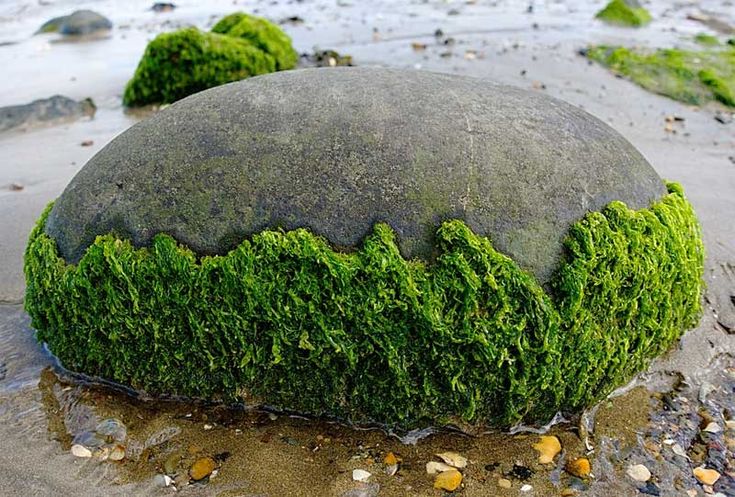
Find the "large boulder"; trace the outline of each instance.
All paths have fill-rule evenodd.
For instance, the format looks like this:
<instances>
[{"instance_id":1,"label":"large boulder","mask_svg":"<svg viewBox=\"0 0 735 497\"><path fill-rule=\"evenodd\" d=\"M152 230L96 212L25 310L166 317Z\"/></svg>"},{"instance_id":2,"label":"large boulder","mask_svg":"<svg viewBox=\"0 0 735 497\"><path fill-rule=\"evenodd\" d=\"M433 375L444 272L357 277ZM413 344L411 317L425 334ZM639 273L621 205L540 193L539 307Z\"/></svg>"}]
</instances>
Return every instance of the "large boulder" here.
<instances>
[{"instance_id":1,"label":"large boulder","mask_svg":"<svg viewBox=\"0 0 735 497\"><path fill-rule=\"evenodd\" d=\"M66 367L153 393L242 401L296 411L410 428L451 422L507 426L520 420L546 422L558 410L576 411L591 404L631 378L698 321L702 288L703 250L697 220L679 185L665 186L641 155L616 132L581 110L554 99L481 80L422 72L340 67L278 73L212 89L187 98L118 136L86 164L31 233L25 259L27 287L25 305L38 336Z\"/></svg>"},{"instance_id":2,"label":"large boulder","mask_svg":"<svg viewBox=\"0 0 735 497\"><path fill-rule=\"evenodd\" d=\"M588 211L597 210L617 199L636 209L646 207L666 193L663 183L639 152L614 130L586 112L558 100L482 80L423 72L364 68L338 68L334 70L303 70L261 77L197 94L123 133L88 162L54 206L46 228L67 261L76 263L96 236L112 231L144 247L156 233L168 233L200 254L225 254L246 237L267 228L308 228L341 248L357 247L376 222L387 222L397 233L402 255L432 259L434 232L443 219L463 219L477 234L490 236L493 244L546 284L557 267L568 228Z\"/></svg>"}]
</instances>

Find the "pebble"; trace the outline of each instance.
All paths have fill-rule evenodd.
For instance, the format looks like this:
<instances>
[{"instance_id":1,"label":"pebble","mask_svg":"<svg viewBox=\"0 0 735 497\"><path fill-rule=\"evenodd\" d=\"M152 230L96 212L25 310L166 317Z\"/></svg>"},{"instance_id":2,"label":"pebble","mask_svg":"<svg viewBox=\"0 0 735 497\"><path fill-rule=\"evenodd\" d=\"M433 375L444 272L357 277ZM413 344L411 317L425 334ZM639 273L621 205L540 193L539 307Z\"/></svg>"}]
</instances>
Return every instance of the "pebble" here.
<instances>
[{"instance_id":1,"label":"pebble","mask_svg":"<svg viewBox=\"0 0 735 497\"><path fill-rule=\"evenodd\" d=\"M720 425L715 422L710 422L704 429L703 431L710 433L719 433L722 431L722 427Z\"/></svg>"},{"instance_id":2,"label":"pebble","mask_svg":"<svg viewBox=\"0 0 735 497\"><path fill-rule=\"evenodd\" d=\"M88 458L92 457L92 451L88 448L82 445L78 444L74 444L71 448L71 452L74 456L82 458Z\"/></svg>"},{"instance_id":3,"label":"pebble","mask_svg":"<svg viewBox=\"0 0 735 497\"><path fill-rule=\"evenodd\" d=\"M720 476L721 476L719 472L713 469L707 469L703 467L698 467L693 470L694 476L698 481L704 485L712 485L719 480Z\"/></svg>"},{"instance_id":4,"label":"pebble","mask_svg":"<svg viewBox=\"0 0 735 497\"><path fill-rule=\"evenodd\" d=\"M171 485L173 483L173 479L166 475L161 474L157 474L154 478L154 482L156 486L161 487L167 487Z\"/></svg>"},{"instance_id":5,"label":"pebble","mask_svg":"<svg viewBox=\"0 0 735 497\"><path fill-rule=\"evenodd\" d=\"M115 444L111 449L108 456L108 459L114 461L119 461L125 458L126 452L125 447L119 444Z\"/></svg>"},{"instance_id":6,"label":"pebble","mask_svg":"<svg viewBox=\"0 0 735 497\"><path fill-rule=\"evenodd\" d=\"M449 470L439 473L436 477L434 483L434 488L446 490L451 492L457 489L460 485L462 481L462 474L456 469L453 468Z\"/></svg>"},{"instance_id":7,"label":"pebble","mask_svg":"<svg viewBox=\"0 0 735 497\"><path fill-rule=\"evenodd\" d=\"M533 448L539 452L539 462L542 464L547 464L552 463L554 458L561 450L561 445L559 439L555 436L541 436L539 442L533 445Z\"/></svg>"},{"instance_id":8,"label":"pebble","mask_svg":"<svg viewBox=\"0 0 735 497\"><path fill-rule=\"evenodd\" d=\"M584 457L579 457L569 462L566 467L567 472L573 475L581 478L585 478L589 476L591 472L591 467L590 463L588 459Z\"/></svg>"},{"instance_id":9,"label":"pebble","mask_svg":"<svg viewBox=\"0 0 735 497\"><path fill-rule=\"evenodd\" d=\"M443 460L446 464L455 468L461 469L466 467L468 462L467 458L455 452L445 452L443 453L436 454L436 456Z\"/></svg>"},{"instance_id":10,"label":"pebble","mask_svg":"<svg viewBox=\"0 0 735 497\"><path fill-rule=\"evenodd\" d=\"M210 457L205 457L197 460L193 463L189 470L189 475L193 481L198 481L204 479L212 473L216 467L216 462Z\"/></svg>"},{"instance_id":11,"label":"pebble","mask_svg":"<svg viewBox=\"0 0 735 497\"><path fill-rule=\"evenodd\" d=\"M520 492L530 492L533 488L531 485L527 484L523 485L520 490L522 491Z\"/></svg>"},{"instance_id":12,"label":"pebble","mask_svg":"<svg viewBox=\"0 0 735 497\"><path fill-rule=\"evenodd\" d=\"M448 471L456 469L446 464L434 461L431 461L426 463L426 472L429 474L435 474Z\"/></svg>"},{"instance_id":13,"label":"pebble","mask_svg":"<svg viewBox=\"0 0 735 497\"><path fill-rule=\"evenodd\" d=\"M509 489L512 487L512 482L509 480L505 478L500 478L498 481L498 486L502 488Z\"/></svg>"},{"instance_id":14,"label":"pebble","mask_svg":"<svg viewBox=\"0 0 735 497\"><path fill-rule=\"evenodd\" d=\"M365 470L361 469L357 469L353 470L352 475L353 480L363 482L367 481L372 475L371 473Z\"/></svg>"},{"instance_id":15,"label":"pebble","mask_svg":"<svg viewBox=\"0 0 735 497\"><path fill-rule=\"evenodd\" d=\"M626 472L629 477L636 481L643 482L648 481L651 477L650 471L647 467L641 464L629 466Z\"/></svg>"},{"instance_id":16,"label":"pebble","mask_svg":"<svg viewBox=\"0 0 735 497\"><path fill-rule=\"evenodd\" d=\"M575 496L579 494L579 491L571 488L566 488L561 491L561 497L571 497Z\"/></svg>"},{"instance_id":17,"label":"pebble","mask_svg":"<svg viewBox=\"0 0 735 497\"><path fill-rule=\"evenodd\" d=\"M104 438L109 442L124 442L127 436L127 430L124 424L119 419L113 418L109 418L99 422L95 429L96 434Z\"/></svg>"}]
</instances>

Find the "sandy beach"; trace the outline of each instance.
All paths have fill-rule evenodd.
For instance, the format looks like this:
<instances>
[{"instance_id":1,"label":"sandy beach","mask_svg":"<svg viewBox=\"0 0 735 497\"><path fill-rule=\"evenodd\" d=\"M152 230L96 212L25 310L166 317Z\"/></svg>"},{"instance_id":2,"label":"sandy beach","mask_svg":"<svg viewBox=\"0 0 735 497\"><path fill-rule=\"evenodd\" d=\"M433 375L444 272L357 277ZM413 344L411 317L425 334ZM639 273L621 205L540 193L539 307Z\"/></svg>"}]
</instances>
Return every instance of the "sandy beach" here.
<instances>
[{"instance_id":1,"label":"sandy beach","mask_svg":"<svg viewBox=\"0 0 735 497\"><path fill-rule=\"evenodd\" d=\"M470 459L459 495L560 495L567 487L577 492L566 495L624 496L644 494L672 496L705 495L692 473L696 460L720 460L722 479L711 493L735 496L735 431L726 429L710 440L700 432L705 419L721 424L735 413L735 161L735 124L731 110L716 104L695 108L649 92L578 55L590 43L695 48L692 36L701 32L723 35L687 15L705 12L735 27L735 9L729 0L709 0L673 6L660 0L646 4L655 20L639 30L610 27L592 19L604 2L474 2L241 1L177 2L177 9L162 14L149 11L150 2L0 2L0 106L17 105L59 94L78 100L91 97L97 105L95 118L0 132L0 416L0 495L170 495L175 485L184 495L271 496L442 495L424 469L437 452L455 451ZM30 230L44 207L60 194L77 171L111 139L155 110L132 113L122 107L121 96L147 42L159 33L188 25L207 27L223 15L236 10L252 12L278 22L291 37L299 54L330 48L352 56L356 65L420 69L486 78L561 98L605 121L639 149L662 178L681 182L701 222L707 254L705 308L700 325L631 385L593 410L595 426L588 426L589 416L554 425L550 432L561 440L563 452L553 465L540 465L533 447L539 435L531 430L515 434L492 432L477 436L441 431L417 441L376 430L360 430L329 422L248 410L175 402L145 401L99 385L81 382L53 369L54 359L37 344L22 305L24 292L23 253ZM121 463L79 458L69 453L74 436L92 429L103 419L119 419L126 425L128 454ZM68 41L55 34L32 35L46 19L80 8L92 8L113 20L113 31L97 40ZM204 483L188 484L187 467L206 455L217 462L217 476ZM591 460L594 478L575 480L563 471L567 460L584 456ZM626 467L644 463L652 472L655 489L626 475ZM384 458L390 451L403 458L397 475L386 475ZM161 478L168 464L182 477L167 487ZM353 481L354 468L373 473L366 483ZM684 458L671 452L675 443L688 454ZM499 487L500 479L509 479L512 488Z\"/></svg>"}]
</instances>

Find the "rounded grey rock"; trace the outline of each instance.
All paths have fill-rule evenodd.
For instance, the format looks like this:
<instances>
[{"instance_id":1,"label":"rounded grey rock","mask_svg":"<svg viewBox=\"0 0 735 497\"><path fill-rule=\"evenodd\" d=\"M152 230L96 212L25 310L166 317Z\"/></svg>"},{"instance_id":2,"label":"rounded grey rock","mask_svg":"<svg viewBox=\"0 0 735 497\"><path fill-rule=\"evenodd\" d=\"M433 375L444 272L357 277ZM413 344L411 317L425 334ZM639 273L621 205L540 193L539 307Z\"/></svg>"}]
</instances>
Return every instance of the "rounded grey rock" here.
<instances>
[{"instance_id":1,"label":"rounded grey rock","mask_svg":"<svg viewBox=\"0 0 735 497\"><path fill-rule=\"evenodd\" d=\"M647 207L666 192L663 182L639 152L616 131L584 111L553 98L480 79L426 72L369 68L331 68L279 72L210 89L180 101L118 136L84 166L54 205L45 228L67 261L77 262L98 234L112 233L145 247L156 233L169 234L199 254L224 254L245 238L266 228L308 228L344 251L358 246L376 222L386 222L396 231L401 252L405 257L431 260L436 254L432 240L442 220L461 219L546 285L557 266L569 227L591 210L599 210L615 199L637 209Z\"/></svg>"},{"instance_id":2,"label":"rounded grey rock","mask_svg":"<svg viewBox=\"0 0 735 497\"><path fill-rule=\"evenodd\" d=\"M98 13L90 10L78 10L69 15L53 18L46 22L39 29L37 33L58 32L64 35L86 35L101 31L112 29L112 23L110 20Z\"/></svg>"}]
</instances>

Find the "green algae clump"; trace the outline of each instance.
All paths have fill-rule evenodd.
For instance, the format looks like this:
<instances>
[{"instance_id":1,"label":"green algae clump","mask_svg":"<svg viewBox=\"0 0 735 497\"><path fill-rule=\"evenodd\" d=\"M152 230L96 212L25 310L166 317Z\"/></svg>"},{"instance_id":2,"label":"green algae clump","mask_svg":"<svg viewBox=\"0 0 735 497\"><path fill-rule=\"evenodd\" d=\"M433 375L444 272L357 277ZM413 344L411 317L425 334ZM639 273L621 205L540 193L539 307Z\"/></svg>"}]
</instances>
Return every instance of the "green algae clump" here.
<instances>
[{"instance_id":1,"label":"green algae clump","mask_svg":"<svg viewBox=\"0 0 735 497\"><path fill-rule=\"evenodd\" d=\"M27 285L25 305L38 336L68 369L112 380L147 392L262 404L318 415L329 415L359 423L376 422L407 428L452 422L507 426L520 421L546 421L558 410L578 410L592 404L645 368L649 361L669 348L699 318L704 254L698 222L679 185L669 183L669 193L649 208L634 211L617 201L573 224L566 242L567 251L548 293L512 260L494 249L489 238L477 236L461 221L445 221L436 232L437 258L431 263L401 257L392 228L378 223L358 251L343 254L307 230L259 232L225 255L200 257L165 234L156 235L150 247L138 248L112 234L97 237L76 265L66 263L58 254L56 242L43 232L50 205L31 234L24 263Z\"/></svg>"},{"instance_id":2,"label":"green algae clump","mask_svg":"<svg viewBox=\"0 0 735 497\"><path fill-rule=\"evenodd\" d=\"M713 100L735 108L735 47L728 46L718 49L691 51L676 49L661 49L650 51L621 47L598 46L589 49L586 53L588 57L627 77L637 84L649 90L689 104L700 105Z\"/></svg>"},{"instance_id":3,"label":"green algae clump","mask_svg":"<svg viewBox=\"0 0 735 497\"><path fill-rule=\"evenodd\" d=\"M611 0L603 9L596 14L597 18L607 23L624 26L637 27L643 26L651 21L651 17L648 11L642 7L634 0Z\"/></svg>"},{"instance_id":4,"label":"green algae clump","mask_svg":"<svg viewBox=\"0 0 735 497\"><path fill-rule=\"evenodd\" d=\"M285 70L294 68L298 61L298 54L292 47L290 38L278 27L265 19L239 12L231 14L222 19L212 28L212 32L240 38L249 42L274 58L276 62L277 70Z\"/></svg>"},{"instance_id":5,"label":"green algae clump","mask_svg":"<svg viewBox=\"0 0 735 497\"><path fill-rule=\"evenodd\" d=\"M700 33L694 36L694 40L699 44L705 46L716 46L720 45L720 40L715 36L705 33Z\"/></svg>"},{"instance_id":6,"label":"green algae clump","mask_svg":"<svg viewBox=\"0 0 735 497\"><path fill-rule=\"evenodd\" d=\"M217 24L212 32L203 32L193 27L159 35L149 43L132 79L128 83L123 94L123 104L129 107L163 103L171 103L192 94L212 87L258 75L295 67L298 57L291 44L290 38L277 26L264 19L240 13L227 16ZM231 33L219 28L224 21Z\"/></svg>"}]
</instances>

